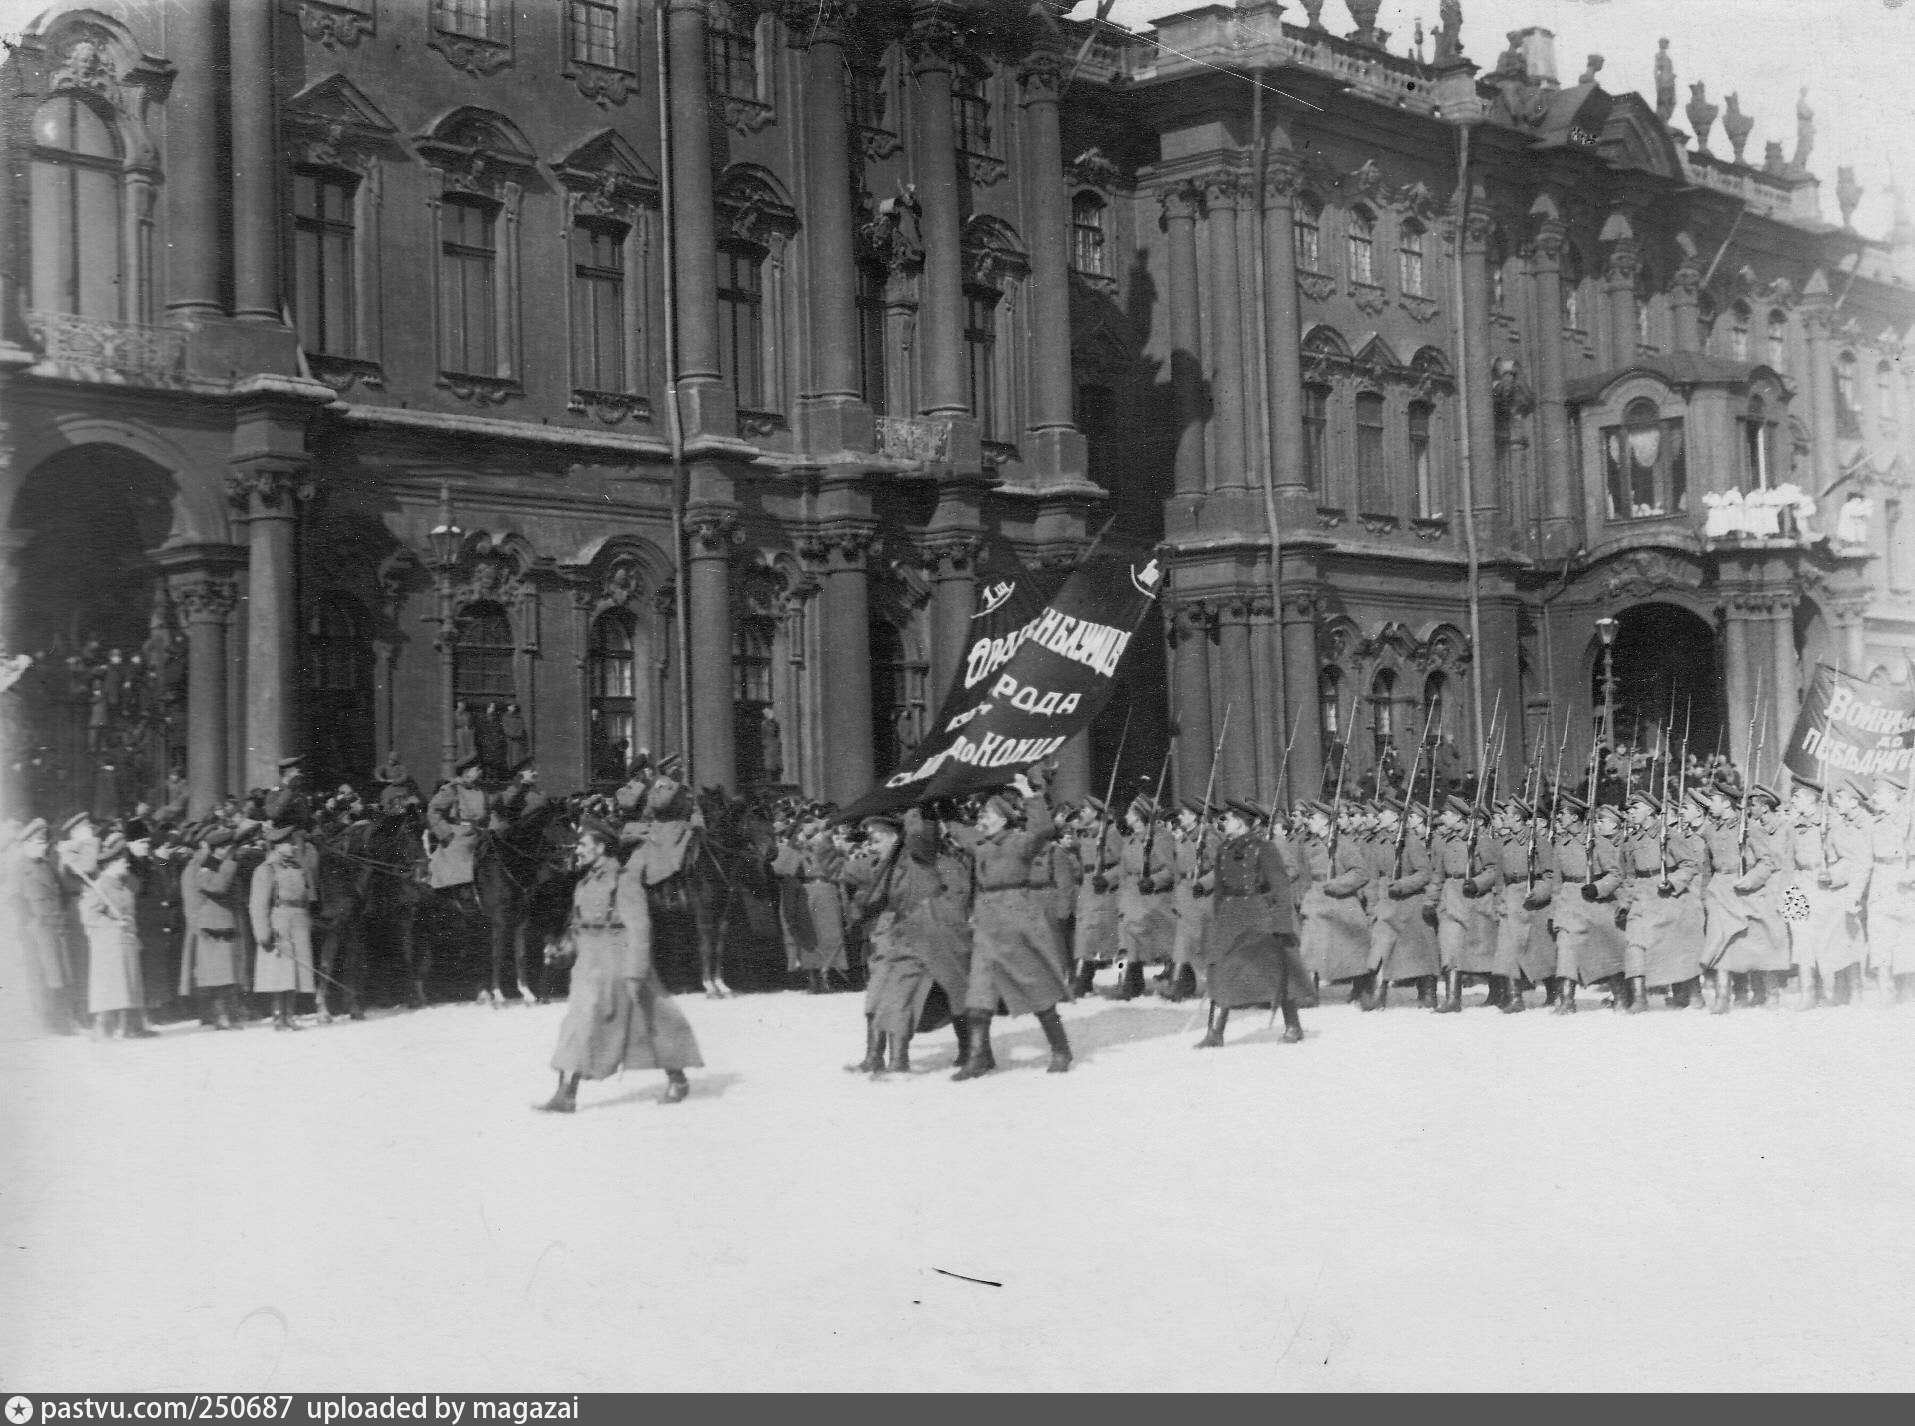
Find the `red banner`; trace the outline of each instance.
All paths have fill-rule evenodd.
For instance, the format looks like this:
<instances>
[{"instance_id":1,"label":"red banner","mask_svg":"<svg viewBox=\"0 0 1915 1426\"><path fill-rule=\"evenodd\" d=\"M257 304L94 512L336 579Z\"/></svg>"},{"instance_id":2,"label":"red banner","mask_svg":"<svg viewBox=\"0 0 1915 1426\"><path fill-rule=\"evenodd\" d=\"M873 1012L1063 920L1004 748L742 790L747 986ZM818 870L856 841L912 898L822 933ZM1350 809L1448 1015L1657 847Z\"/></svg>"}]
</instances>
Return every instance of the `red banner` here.
<instances>
[{"instance_id":1,"label":"red banner","mask_svg":"<svg viewBox=\"0 0 1915 1426\"><path fill-rule=\"evenodd\" d=\"M1802 702L1783 763L1795 775L1825 786L1846 781L1866 787L1884 773L1906 778L1915 754L1915 690L1872 684L1820 664Z\"/></svg>"}]
</instances>

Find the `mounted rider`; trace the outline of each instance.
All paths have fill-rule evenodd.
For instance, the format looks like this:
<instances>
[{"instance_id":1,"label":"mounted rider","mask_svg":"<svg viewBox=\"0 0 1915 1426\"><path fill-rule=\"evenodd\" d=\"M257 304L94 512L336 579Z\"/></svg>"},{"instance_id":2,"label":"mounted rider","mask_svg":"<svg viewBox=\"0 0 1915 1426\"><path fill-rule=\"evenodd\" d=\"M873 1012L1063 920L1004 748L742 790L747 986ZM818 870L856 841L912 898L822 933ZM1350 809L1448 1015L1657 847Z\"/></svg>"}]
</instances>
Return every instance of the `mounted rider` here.
<instances>
[{"instance_id":1,"label":"mounted rider","mask_svg":"<svg viewBox=\"0 0 1915 1426\"><path fill-rule=\"evenodd\" d=\"M672 881L682 873L699 845L695 834L705 826L702 814L693 804L688 789L667 773L662 770L651 781L633 815L620 832L620 840L631 848L626 861L627 869L640 877L643 886L652 891Z\"/></svg>"},{"instance_id":2,"label":"mounted rider","mask_svg":"<svg viewBox=\"0 0 1915 1426\"><path fill-rule=\"evenodd\" d=\"M434 847L430 857L429 882L434 890L470 886L474 880L477 836L488 820L490 797L480 785L482 769L479 757L473 753L455 764L455 778L436 791L427 807L427 821Z\"/></svg>"}]
</instances>

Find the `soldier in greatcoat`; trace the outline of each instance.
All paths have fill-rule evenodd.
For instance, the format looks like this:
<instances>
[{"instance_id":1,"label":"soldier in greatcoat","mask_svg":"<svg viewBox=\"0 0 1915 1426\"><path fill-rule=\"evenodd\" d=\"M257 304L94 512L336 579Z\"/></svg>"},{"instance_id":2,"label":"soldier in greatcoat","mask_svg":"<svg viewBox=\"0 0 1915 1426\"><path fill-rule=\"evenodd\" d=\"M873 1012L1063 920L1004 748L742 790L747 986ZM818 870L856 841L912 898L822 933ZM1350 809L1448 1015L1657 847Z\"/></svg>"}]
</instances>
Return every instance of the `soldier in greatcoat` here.
<instances>
[{"instance_id":1,"label":"soldier in greatcoat","mask_svg":"<svg viewBox=\"0 0 1915 1426\"><path fill-rule=\"evenodd\" d=\"M1044 852L1057 831L1039 776L1037 784L1021 773L1011 785L1023 798L1024 827L1012 826L1013 807L1003 796L994 796L985 803L975 827L952 827L952 836L969 851L974 869L973 940L966 1008L971 1021L969 1054L954 1078L964 1080L980 1077L996 1068L988 1034L994 1013L1035 1014L1051 1050L1050 1073L1067 1072L1073 1055L1055 1005L1069 998L1068 976L1058 945L1027 896L1030 864Z\"/></svg>"},{"instance_id":2,"label":"soldier in greatcoat","mask_svg":"<svg viewBox=\"0 0 1915 1426\"><path fill-rule=\"evenodd\" d=\"M1504 1013L1519 1013L1526 1008L1524 986L1548 982L1554 993L1555 948L1548 929L1548 910L1554 898L1556 867L1542 809L1520 799L1511 799L1505 810L1495 843L1499 875L1496 912L1496 957L1492 996ZM1545 1004L1553 1004L1553 993Z\"/></svg>"},{"instance_id":3,"label":"soldier in greatcoat","mask_svg":"<svg viewBox=\"0 0 1915 1426\"><path fill-rule=\"evenodd\" d=\"M1126 812L1127 833L1118 870L1118 910L1119 948L1124 961L1123 975L1117 998L1129 1000L1144 993L1144 966L1169 960L1175 931L1175 916L1168 894L1175 883L1175 852L1170 838L1150 799L1140 796L1133 800Z\"/></svg>"},{"instance_id":4,"label":"soldier in greatcoat","mask_svg":"<svg viewBox=\"0 0 1915 1426\"><path fill-rule=\"evenodd\" d=\"M1370 968L1370 927L1361 894L1373 877L1367 851L1354 836L1332 826L1336 814L1331 807L1320 802L1306 803L1306 833L1300 844L1311 882L1303 900L1303 960L1325 985L1366 977Z\"/></svg>"},{"instance_id":5,"label":"soldier in greatcoat","mask_svg":"<svg viewBox=\"0 0 1915 1426\"><path fill-rule=\"evenodd\" d=\"M1501 878L1498 861L1486 837L1487 809L1451 796L1442 816L1436 841L1437 864L1442 880L1438 901L1438 942L1444 978L1444 995L1437 1007L1439 1013L1460 1013L1465 976L1492 974L1495 966L1498 900L1494 894Z\"/></svg>"},{"instance_id":6,"label":"soldier in greatcoat","mask_svg":"<svg viewBox=\"0 0 1915 1426\"><path fill-rule=\"evenodd\" d=\"M1299 951L1299 939L1288 878L1274 845L1259 832L1268 815L1257 803L1231 799L1224 804L1222 838L1197 890L1214 905L1206 925L1206 992L1210 1004L1206 1034L1196 1048L1221 1047L1231 1009L1270 1005L1280 1009L1284 1022L1283 1042L1290 1043L1303 1039L1297 1002L1308 982Z\"/></svg>"},{"instance_id":7,"label":"soldier in greatcoat","mask_svg":"<svg viewBox=\"0 0 1915 1426\"><path fill-rule=\"evenodd\" d=\"M968 992L968 929L945 891L938 827L913 807L900 816L868 816L861 825L870 842L871 857L862 859L850 900L853 914L868 928L868 976L865 1000L867 1039L865 1061L850 1068L868 1073L909 1072L909 1040L922 1028L934 992L940 991L956 1030L959 1066L966 1063L971 1024L966 1015Z\"/></svg>"},{"instance_id":8,"label":"soldier in greatcoat","mask_svg":"<svg viewBox=\"0 0 1915 1426\"><path fill-rule=\"evenodd\" d=\"M1697 974L1706 925L1701 893L1697 883L1703 866L1701 841L1676 827L1674 809L1664 810L1653 796L1638 791L1631 802L1646 801L1648 822L1625 847L1631 892L1625 939L1626 971L1630 979L1629 1012L1638 1013L1647 1007L1647 989L1654 986L1687 987ZM1670 819L1670 832L1665 845L1658 820L1666 814Z\"/></svg>"},{"instance_id":9,"label":"soldier in greatcoat","mask_svg":"<svg viewBox=\"0 0 1915 1426\"><path fill-rule=\"evenodd\" d=\"M203 833L194 854L182 874L182 902L186 909L188 930L182 950L180 993L184 997L198 994L209 1000L216 1030L235 1030L238 1016L237 996L242 974L242 923L250 913L243 901L237 841L232 829L216 826Z\"/></svg>"},{"instance_id":10,"label":"soldier in greatcoat","mask_svg":"<svg viewBox=\"0 0 1915 1426\"><path fill-rule=\"evenodd\" d=\"M1431 909L1436 882L1433 859L1422 834L1420 807L1415 812L1391 799L1379 807L1379 836L1368 844L1373 888L1370 910L1369 971L1356 984L1363 990L1360 1001L1363 1010L1385 1009L1390 985L1406 981L1420 983L1438 973L1438 944ZM1397 847L1401 835L1400 865Z\"/></svg>"},{"instance_id":11,"label":"soldier in greatcoat","mask_svg":"<svg viewBox=\"0 0 1915 1426\"><path fill-rule=\"evenodd\" d=\"M1760 784L1733 801L1729 786L1719 782L1710 794L1710 823L1704 835L1713 871L1706 900L1703 963L1716 972L1715 1014L1729 1013L1735 1003L1734 976L1745 977L1750 1003L1772 1004L1767 995L1770 975L1786 977L1790 962L1790 932L1780 910L1793 858L1790 829L1779 813L1780 797L1774 790Z\"/></svg>"},{"instance_id":12,"label":"soldier in greatcoat","mask_svg":"<svg viewBox=\"0 0 1915 1426\"><path fill-rule=\"evenodd\" d=\"M18 930L24 941L25 974L33 978L39 990L41 1017L48 1028L58 1033L70 1033L86 1024L77 1006L71 956L67 936L67 913L57 871L50 859L50 833L46 820L35 818L21 829L12 852L14 861L12 883Z\"/></svg>"},{"instance_id":13,"label":"soldier in greatcoat","mask_svg":"<svg viewBox=\"0 0 1915 1426\"><path fill-rule=\"evenodd\" d=\"M607 823L589 817L580 825L574 857L582 873L573 890L572 912L557 960L571 962L570 988L566 1013L551 1064L559 1078L553 1097L536 1108L555 1113L574 1113L580 1078L603 1079L623 1069L660 1068L668 1077L662 1103L677 1103L690 1094L685 1069L704 1065L690 1025L660 981L653 964L648 899L642 877L621 869L614 852L619 836Z\"/></svg>"},{"instance_id":14,"label":"soldier in greatcoat","mask_svg":"<svg viewBox=\"0 0 1915 1426\"><path fill-rule=\"evenodd\" d=\"M1881 783L1882 795L1871 832L1873 867L1867 911L1867 926L1871 959L1885 999L1904 1000L1915 976L1915 816L1915 791L1901 778L1884 777Z\"/></svg>"},{"instance_id":15,"label":"soldier in greatcoat","mask_svg":"<svg viewBox=\"0 0 1915 1426\"><path fill-rule=\"evenodd\" d=\"M1835 803L1825 806L1822 785L1798 776L1792 793L1793 815L1790 841L1793 852L1792 884L1806 894L1810 911L1804 919L1790 923L1792 960L1799 979L1797 1009L1808 1010L1835 993L1837 977L1860 964L1865 951L1860 916L1873 861L1866 832L1852 824Z\"/></svg>"},{"instance_id":16,"label":"soldier in greatcoat","mask_svg":"<svg viewBox=\"0 0 1915 1426\"><path fill-rule=\"evenodd\" d=\"M250 919L257 948L253 991L275 996L274 1030L297 1030L296 1005L298 995L315 993L316 983L312 930L318 895L316 867L290 825L276 825L266 829L267 857L253 871L249 899Z\"/></svg>"},{"instance_id":17,"label":"soldier in greatcoat","mask_svg":"<svg viewBox=\"0 0 1915 1426\"><path fill-rule=\"evenodd\" d=\"M1210 809L1192 798L1181 805L1173 835L1175 882L1169 896L1175 920L1169 976L1164 992L1171 1001L1182 1001L1196 993L1195 967L1204 960L1207 928L1213 905L1208 896L1200 897L1194 892L1199 879L1211 876L1219 838L1209 819Z\"/></svg>"},{"instance_id":18,"label":"soldier in greatcoat","mask_svg":"<svg viewBox=\"0 0 1915 1426\"><path fill-rule=\"evenodd\" d=\"M88 1007L97 1033L115 1038L144 1037L152 1033L144 1024L144 992L136 922L136 890L128 861L125 837L113 831L98 843L96 865L89 871L76 871L82 882L78 913L88 941Z\"/></svg>"},{"instance_id":19,"label":"soldier in greatcoat","mask_svg":"<svg viewBox=\"0 0 1915 1426\"><path fill-rule=\"evenodd\" d=\"M1554 1013L1576 1014L1575 992L1578 984L1594 984L1619 978L1624 970L1625 943L1615 915L1623 871L1614 837L1621 824L1615 808L1606 806L1591 810L1579 797L1566 793L1559 795L1555 852L1560 881L1552 904L1552 925L1557 951L1556 971L1562 990ZM1584 818L1596 819L1593 837Z\"/></svg>"},{"instance_id":20,"label":"soldier in greatcoat","mask_svg":"<svg viewBox=\"0 0 1915 1426\"><path fill-rule=\"evenodd\" d=\"M1098 966L1116 959L1119 936L1118 884L1123 852L1123 837L1100 798L1088 797L1073 826L1080 872L1073 925L1074 995L1089 995Z\"/></svg>"},{"instance_id":21,"label":"soldier in greatcoat","mask_svg":"<svg viewBox=\"0 0 1915 1426\"><path fill-rule=\"evenodd\" d=\"M435 846L430 858L429 881L434 890L470 887L474 879L478 834L488 818L489 798L481 786L482 768L476 753L461 760L455 767L455 779L437 789L427 806L427 824Z\"/></svg>"},{"instance_id":22,"label":"soldier in greatcoat","mask_svg":"<svg viewBox=\"0 0 1915 1426\"><path fill-rule=\"evenodd\" d=\"M824 993L834 971L842 975L847 967L843 899L839 881L845 858L826 826L823 815L809 812L779 847L771 867L789 893L781 895L781 917L789 950L788 959L805 972L811 993Z\"/></svg>"}]
</instances>

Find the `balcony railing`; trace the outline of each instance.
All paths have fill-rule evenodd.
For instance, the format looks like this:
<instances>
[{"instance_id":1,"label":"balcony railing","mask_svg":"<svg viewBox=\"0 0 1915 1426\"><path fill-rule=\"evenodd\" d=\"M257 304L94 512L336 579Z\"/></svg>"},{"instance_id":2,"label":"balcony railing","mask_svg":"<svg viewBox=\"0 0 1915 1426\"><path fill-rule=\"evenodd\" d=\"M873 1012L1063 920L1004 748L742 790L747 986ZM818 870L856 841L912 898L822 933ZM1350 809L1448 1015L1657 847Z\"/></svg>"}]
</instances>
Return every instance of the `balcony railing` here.
<instances>
[{"instance_id":1,"label":"balcony railing","mask_svg":"<svg viewBox=\"0 0 1915 1426\"><path fill-rule=\"evenodd\" d=\"M950 427L946 422L928 418L878 417L876 423L879 454L892 459L927 463L948 460Z\"/></svg>"},{"instance_id":2,"label":"balcony railing","mask_svg":"<svg viewBox=\"0 0 1915 1426\"><path fill-rule=\"evenodd\" d=\"M182 329L119 321L70 313L30 310L27 314L27 326L45 361L91 373L111 373L148 381L171 381L185 375L186 334Z\"/></svg>"}]
</instances>

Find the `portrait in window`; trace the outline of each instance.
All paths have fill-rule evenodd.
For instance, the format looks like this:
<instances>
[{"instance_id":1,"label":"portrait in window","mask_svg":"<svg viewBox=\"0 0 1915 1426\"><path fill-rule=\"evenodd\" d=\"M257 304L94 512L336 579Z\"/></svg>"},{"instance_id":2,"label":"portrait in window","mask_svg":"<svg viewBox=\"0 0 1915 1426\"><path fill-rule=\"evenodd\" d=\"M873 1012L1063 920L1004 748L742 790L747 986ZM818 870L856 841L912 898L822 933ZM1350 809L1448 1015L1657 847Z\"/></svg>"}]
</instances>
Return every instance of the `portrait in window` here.
<instances>
[{"instance_id":1,"label":"portrait in window","mask_svg":"<svg viewBox=\"0 0 1915 1426\"><path fill-rule=\"evenodd\" d=\"M1655 402L1638 398L1625 409L1622 425L1603 429L1603 451L1608 518L1615 521L1678 515L1686 511L1686 466L1683 418L1662 419Z\"/></svg>"}]
</instances>

